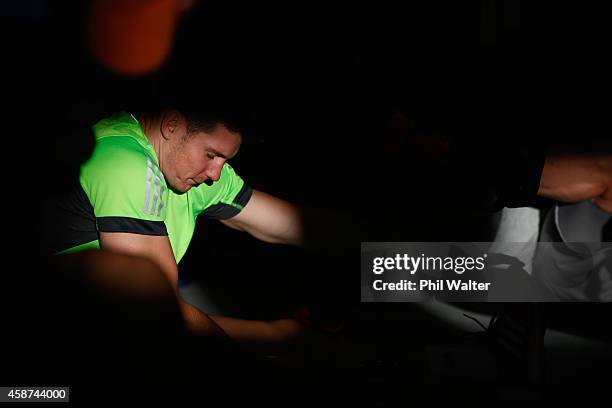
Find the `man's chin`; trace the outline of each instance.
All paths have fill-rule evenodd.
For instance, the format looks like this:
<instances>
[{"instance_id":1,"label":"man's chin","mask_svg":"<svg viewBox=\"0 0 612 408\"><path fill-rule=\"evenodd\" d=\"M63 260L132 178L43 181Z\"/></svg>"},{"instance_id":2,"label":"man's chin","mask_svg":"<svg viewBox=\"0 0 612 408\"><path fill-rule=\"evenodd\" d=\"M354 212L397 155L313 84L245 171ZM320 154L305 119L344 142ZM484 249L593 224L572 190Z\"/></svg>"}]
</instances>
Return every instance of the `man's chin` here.
<instances>
[{"instance_id":1,"label":"man's chin","mask_svg":"<svg viewBox=\"0 0 612 408\"><path fill-rule=\"evenodd\" d=\"M169 188L175 193L180 195L185 193L193 187L190 185L183 186L177 187L173 185L169 185Z\"/></svg>"}]
</instances>

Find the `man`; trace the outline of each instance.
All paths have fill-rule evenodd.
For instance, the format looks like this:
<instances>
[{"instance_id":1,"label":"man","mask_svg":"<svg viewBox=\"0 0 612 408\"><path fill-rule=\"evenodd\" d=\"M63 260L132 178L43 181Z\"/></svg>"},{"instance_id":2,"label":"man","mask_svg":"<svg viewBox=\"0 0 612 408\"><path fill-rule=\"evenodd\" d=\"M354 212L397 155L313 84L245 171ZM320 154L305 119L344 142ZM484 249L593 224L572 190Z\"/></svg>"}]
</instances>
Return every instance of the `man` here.
<instances>
[{"instance_id":1,"label":"man","mask_svg":"<svg viewBox=\"0 0 612 408\"><path fill-rule=\"evenodd\" d=\"M96 124L94 130L96 145L90 158L81 168L79 187L57 203L54 216L48 218L54 227L51 231L54 253L65 254L88 249L100 249L149 259L163 272L176 294L178 283L178 264L186 251L195 228L197 217L201 215L219 220L229 227L246 232L266 242L300 246L304 244L301 213L294 205L247 186L227 162L237 154L241 144L241 132L235 121L221 110L184 108L180 110L164 109L148 114L119 113ZM288 318L270 322L247 321L225 317L212 317L178 298L181 311L188 328L195 333L225 336L244 341L275 341L287 339L299 333L302 325Z\"/></svg>"}]
</instances>

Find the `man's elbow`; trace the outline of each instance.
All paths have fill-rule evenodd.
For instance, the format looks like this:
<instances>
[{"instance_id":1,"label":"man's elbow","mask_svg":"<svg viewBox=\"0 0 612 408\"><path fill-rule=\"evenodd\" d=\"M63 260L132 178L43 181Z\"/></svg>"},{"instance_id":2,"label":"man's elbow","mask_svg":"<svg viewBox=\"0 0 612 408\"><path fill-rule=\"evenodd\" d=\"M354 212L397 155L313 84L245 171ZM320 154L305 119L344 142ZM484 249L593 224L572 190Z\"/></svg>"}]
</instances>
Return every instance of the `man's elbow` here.
<instances>
[{"instance_id":1,"label":"man's elbow","mask_svg":"<svg viewBox=\"0 0 612 408\"><path fill-rule=\"evenodd\" d=\"M272 244L286 245L291 246L295 246L299 247L304 246L304 242L301 235L285 235L277 234L279 235L265 234L252 234L258 239L264 242Z\"/></svg>"},{"instance_id":2,"label":"man's elbow","mask_svg":"<svg viewBox=\"0 0 612 408\"><path fill-rule=\"evenodd\" d=\"M179 296L179 304L182 316L189 334L190 333L198 335L208 335L228 338L226 333L207 315L194 306L184 301Z\"/></svg>"}]
</instances>

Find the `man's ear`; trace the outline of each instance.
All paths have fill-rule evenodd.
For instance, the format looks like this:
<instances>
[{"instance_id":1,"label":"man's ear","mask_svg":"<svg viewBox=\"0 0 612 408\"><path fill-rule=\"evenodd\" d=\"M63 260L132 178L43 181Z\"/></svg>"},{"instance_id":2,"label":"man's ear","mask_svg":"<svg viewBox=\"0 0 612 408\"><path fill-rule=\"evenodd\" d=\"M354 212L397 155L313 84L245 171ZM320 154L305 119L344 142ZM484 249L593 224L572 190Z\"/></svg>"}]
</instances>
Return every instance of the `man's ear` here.
<instances>
[{"instance_id":1,"label":"man's ear","mask_svg":"<svg viewBox=\"0 0 612 408\"><path fill-rule=\"evenodd\" d=\"M160 124L161 128L161 134L164 139L168 140L174 137L178 133L178 129L181 122L181 116L179 112L175 111L168 111L162 116L162 120Z\"/></svg>"}]
</instances>

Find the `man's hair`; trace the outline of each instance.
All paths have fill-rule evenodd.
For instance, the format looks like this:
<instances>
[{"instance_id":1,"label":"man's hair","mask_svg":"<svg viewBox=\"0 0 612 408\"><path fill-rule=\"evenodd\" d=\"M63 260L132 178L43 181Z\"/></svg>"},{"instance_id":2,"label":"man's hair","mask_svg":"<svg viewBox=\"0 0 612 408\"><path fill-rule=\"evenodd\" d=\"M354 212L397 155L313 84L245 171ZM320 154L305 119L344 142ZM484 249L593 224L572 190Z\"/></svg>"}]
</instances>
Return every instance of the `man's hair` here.
<instances>
[{"instance_id":1,"label":"man's hair","mask_svg":"<svg viewBox=\"0 0 612 408\"><path fill-rule=\"evenodd\" d=\"M213 99L211 106L202 105L193 107L181 106L170 107L177 110L185 117L188 135L200 132L204 132L209 133L215 130L219 125L223 125L230 131L238 133L243 133L245 128L244 119L240 113L230 107L222 106L223 102L217 99L217 105Z\"/></svg>"},{"instance_id":2,"label":"man's hair","mask_svg":"<svg viewBox=\"0 0 612 408\"><path fill-rule=\"evenodd\" d=\"M202 79L188 80L179 76L173 79L165 81L157 91L154 98L145 102L142 106L136 109L138 113L155 118L159 118L166 112L173 110L180 112L185 117L188 135L200 132L213 132L217 126L222 125L232 132L243 133L247 131L249 116L244 104L243 90L238 87L225 84L213 85L204 85Z\"/></svg>"}]
</instances>

